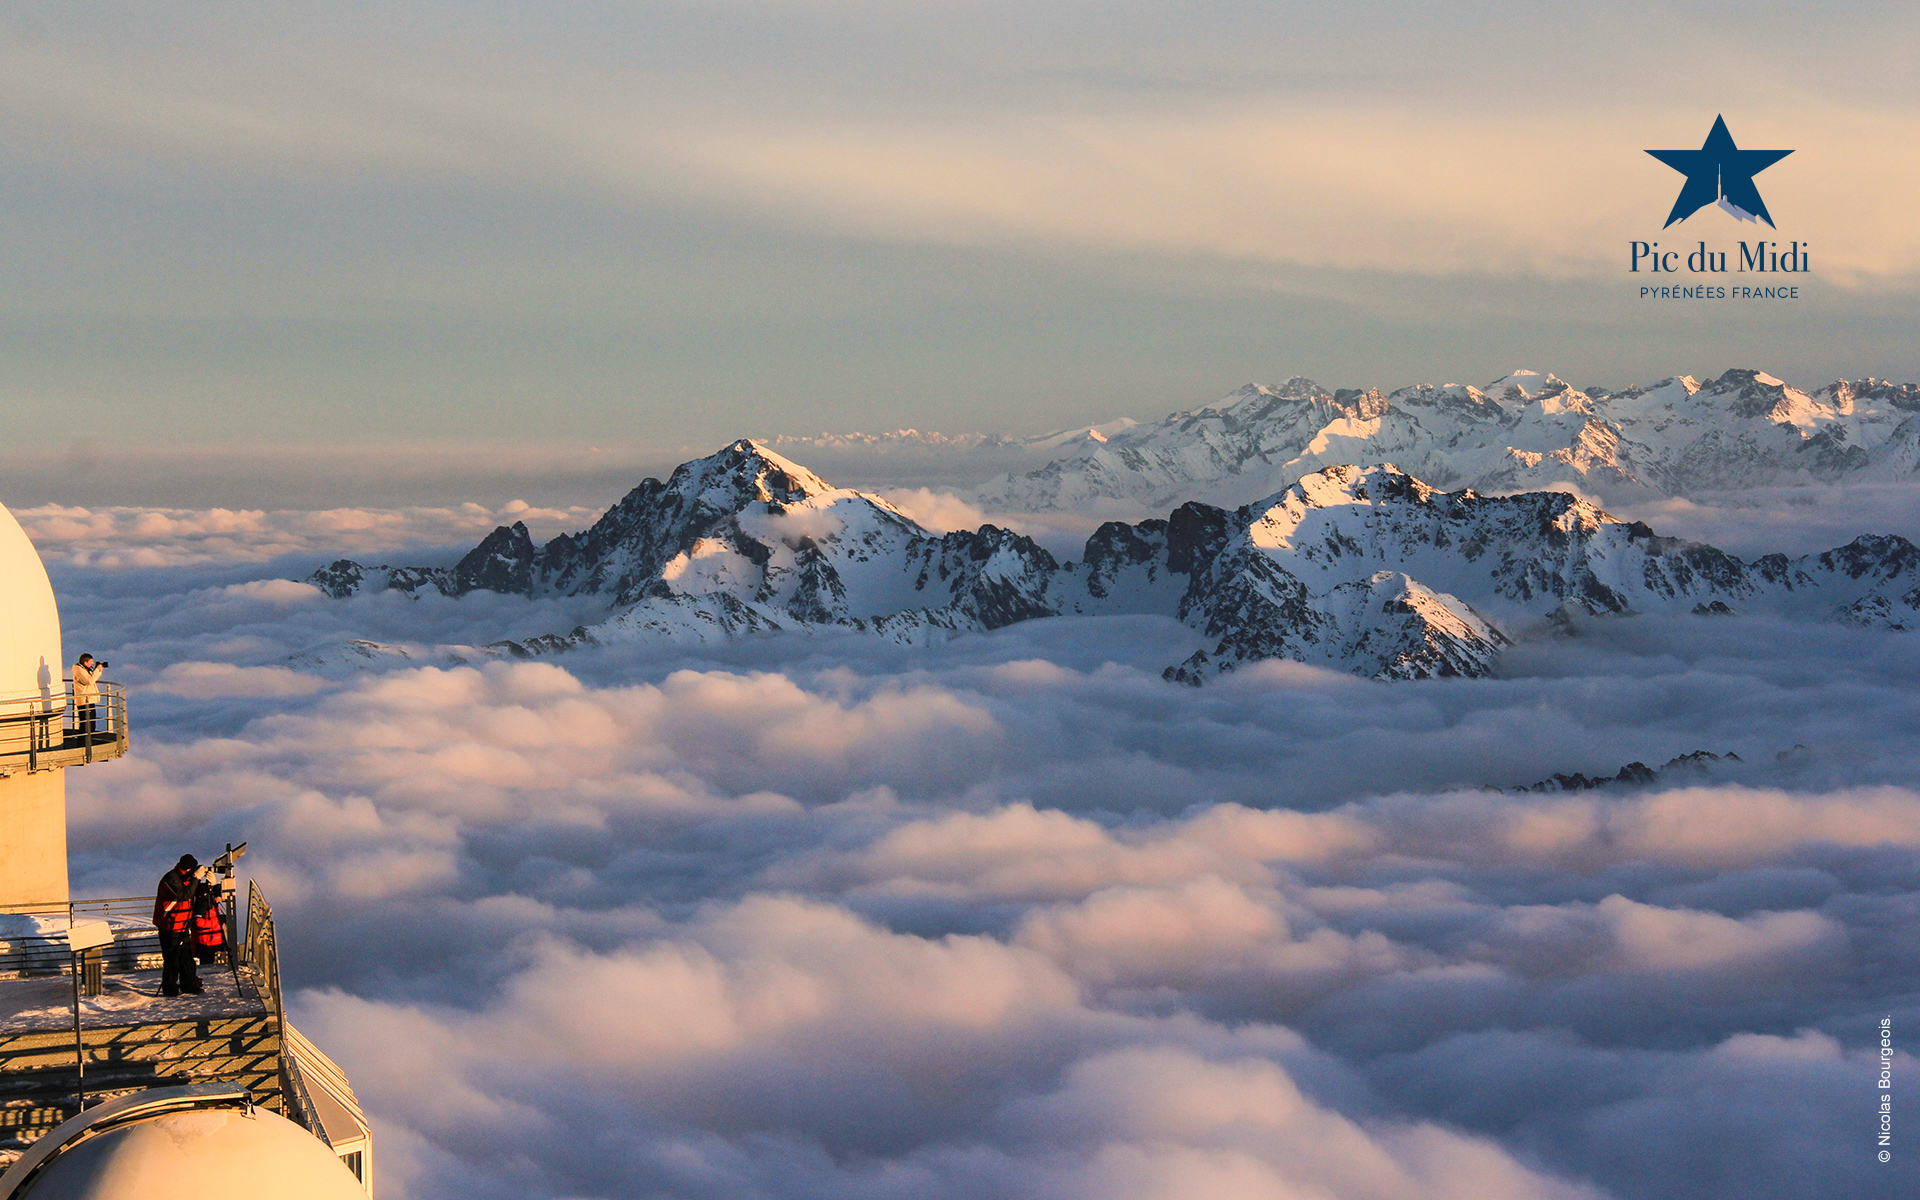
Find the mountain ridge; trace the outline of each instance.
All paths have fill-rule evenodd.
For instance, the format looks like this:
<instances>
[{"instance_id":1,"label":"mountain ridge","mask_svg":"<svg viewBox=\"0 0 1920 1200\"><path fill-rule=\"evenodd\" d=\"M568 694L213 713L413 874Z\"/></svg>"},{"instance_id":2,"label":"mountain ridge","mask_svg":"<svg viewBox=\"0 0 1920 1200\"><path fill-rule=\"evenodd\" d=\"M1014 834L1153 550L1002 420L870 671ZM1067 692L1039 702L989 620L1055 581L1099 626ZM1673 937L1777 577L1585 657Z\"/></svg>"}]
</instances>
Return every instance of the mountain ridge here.
<instances>
[{"instance_id":1,"label":"mountain ridge","mask_svg":"<svg viewBox=\"0 0 1920 1200\"><path fill-rule=\"evenodd\" d=\"M1217 403L1125 428L1096 443L1085 443L1031 471L1003 474L972 489L973 502L991 511L1049 511L1118 502L1153 507L1193 498L1231 508L1260 499L1326 466L1391 462L1437 486L1499 492L1570 486L1616 503L1766 485L1909 477L1920 467L1920 384L1841 379L1808 393L1757 369L1736 368L1704 383L1686 374L1617 392L1599 388L1581 391L1550 374L1518 369L1484 386L1416 384L1394 390L1330 389L1299 375L1278 386L1248 384Z\"/></svg>"},{"instance_id":2,"label":"mountain ridge","mask_svg":"<svg viewBox=\"0 0 1920 1200\"><path fill-rule=\"evenodd\" d=\"M1920 622L1920 549L1894 535L1866 535L1823 554L1743 560L1707 545L1661 537L1644 524L1617 520L1586 499L1560 491L1484 497L1468 488L1447 493L1391 465L1327 467L1252 505L1231 510L1190 500L1162 519L1103 523L1086 542L1079 561L1062 562L1030 538L996 525L936 534L878 496L838 487L748 439L636 486L588 529L534 546L524 524L498 527L451 568L368 566L340 559L308 578L335 599L378 590L605 597L608 616L593 625L498 646L518 655L553 653L586 643L635 638L710 640L833 626L911 642L1061 615L1157 614L1176 618L1205 636L1209 646L1163 673L1189 685L1257 661L1283 657L1391 680L1485 675L1519 630L1568 614L1768 612L1900 629Z\"/></svg>"}]
</instances>

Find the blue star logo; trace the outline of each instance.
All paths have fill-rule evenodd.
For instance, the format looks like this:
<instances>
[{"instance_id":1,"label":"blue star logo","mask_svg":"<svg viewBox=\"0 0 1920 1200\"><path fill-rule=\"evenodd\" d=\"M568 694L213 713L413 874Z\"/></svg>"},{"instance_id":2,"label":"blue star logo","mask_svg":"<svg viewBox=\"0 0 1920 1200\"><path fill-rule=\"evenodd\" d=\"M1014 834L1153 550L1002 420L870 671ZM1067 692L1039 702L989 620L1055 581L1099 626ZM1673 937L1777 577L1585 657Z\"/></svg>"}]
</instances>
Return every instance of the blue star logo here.
<instances>
[{"instance_id":1,"label":"blue star logo","mask_svg":"<svg viewBox=\"0 0 1920 1200\"><path fill-rule=\"evenodd\" d=\"M1735 144L1723 118L1718 116L1701 150L1650 150L1646 152L1687 177L1665 226L1684 220L1705 205L1715 203L1740 220L1762 219L1772 228L1773 221L1753 181L1753 176L1790 154L1791 150L1739 150Z\"/></svg>"}]
</instances>

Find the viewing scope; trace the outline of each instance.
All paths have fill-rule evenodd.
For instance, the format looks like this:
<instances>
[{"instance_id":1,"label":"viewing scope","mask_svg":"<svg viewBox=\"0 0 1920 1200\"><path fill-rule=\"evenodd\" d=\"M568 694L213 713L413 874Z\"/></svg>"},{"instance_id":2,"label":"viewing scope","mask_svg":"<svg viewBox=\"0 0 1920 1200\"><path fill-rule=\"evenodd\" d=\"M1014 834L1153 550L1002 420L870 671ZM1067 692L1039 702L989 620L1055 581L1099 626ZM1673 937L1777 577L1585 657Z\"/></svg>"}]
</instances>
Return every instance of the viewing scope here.
<instances>
[{"instance_id":1,"label":"viewing scope","mask_svg":"<svg viewBox=\"0 0 1920 1200\"><path fill-rule=\"evenodd\" d=\"M210 873L219 877L219 887L222 895L229 895L237 889L234 879L236 861L246 854L247 843L243 842L236 846L228 842L225 852L214 861L206 870Z\"/></svg>"}]
</instances>

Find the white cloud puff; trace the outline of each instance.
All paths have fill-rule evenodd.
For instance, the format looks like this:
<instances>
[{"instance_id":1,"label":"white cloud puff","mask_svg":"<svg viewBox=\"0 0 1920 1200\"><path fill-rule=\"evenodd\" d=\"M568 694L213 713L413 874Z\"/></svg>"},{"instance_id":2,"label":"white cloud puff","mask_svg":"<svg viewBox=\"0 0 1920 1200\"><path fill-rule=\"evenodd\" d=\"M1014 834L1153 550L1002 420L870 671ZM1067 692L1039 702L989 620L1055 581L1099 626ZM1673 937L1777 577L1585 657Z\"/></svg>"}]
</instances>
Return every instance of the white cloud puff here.
<instances>
[{"instance_id":1,"label":"white cloud puff","mask_svg":"<svg viewBox=\"0 0 1920 1200\"><path fill-rule=\"evenodd\" d=\"M329 684L324 680L283 667L241 667L225 663L184 662L167 665L143 690L169 693L193 699L209 699L238 696L245 697L303 696L325 689Z\"/></svg>"}]
</instances>

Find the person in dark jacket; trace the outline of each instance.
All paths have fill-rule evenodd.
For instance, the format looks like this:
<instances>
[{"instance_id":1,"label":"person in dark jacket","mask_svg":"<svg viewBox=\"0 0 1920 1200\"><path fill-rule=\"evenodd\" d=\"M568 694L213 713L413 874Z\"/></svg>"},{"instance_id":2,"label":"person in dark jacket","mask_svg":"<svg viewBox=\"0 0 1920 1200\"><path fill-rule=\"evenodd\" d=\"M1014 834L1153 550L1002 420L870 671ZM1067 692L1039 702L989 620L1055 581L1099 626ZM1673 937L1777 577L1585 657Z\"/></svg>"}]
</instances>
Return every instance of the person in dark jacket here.
<instances>
[{"instance_id":1,"label":"person in dark jacket","mask_svg":"<svg viewBox=\"0 0 1920 1200\"><path fill-rule=\"evenodd\" d=\"M161 995L198 994L203 990L196 970L193 902L201 885L196 876L198 864L193 855L187 853L179 859L175 868L161 877L157 893L153 920L160 937L163 959Z\"/></svg>"}]
</instances>

